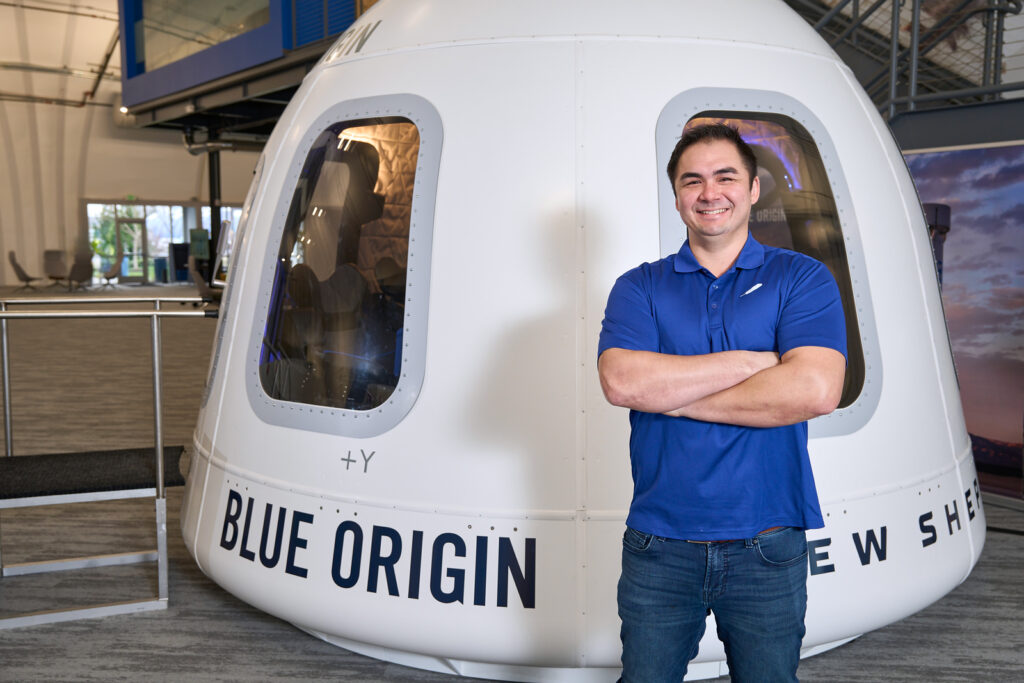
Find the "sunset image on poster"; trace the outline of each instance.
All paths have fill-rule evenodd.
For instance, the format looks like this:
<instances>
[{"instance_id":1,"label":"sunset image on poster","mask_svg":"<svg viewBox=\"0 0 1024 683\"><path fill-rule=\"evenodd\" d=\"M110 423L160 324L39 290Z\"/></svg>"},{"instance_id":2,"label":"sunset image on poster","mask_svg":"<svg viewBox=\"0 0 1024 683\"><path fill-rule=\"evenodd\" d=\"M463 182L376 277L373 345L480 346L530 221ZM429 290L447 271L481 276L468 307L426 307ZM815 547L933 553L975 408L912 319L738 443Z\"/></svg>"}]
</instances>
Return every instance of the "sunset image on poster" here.
<instances>
[{"instance_id":1,"label":"sunset image on poster","mask_svg":"<svg viewBox=\"0 0 1024 683\"><path fill-rule=\"evenodd\" d=\"M908 154L906 158L923 203L939 203L950 207L950 229L945 238L942 263L942 295L957 369L964 412L982 485L986 491L1022 497L1022 426L1024 422L1024 145L1002 147Z\"/></svg>"}]
</instances>

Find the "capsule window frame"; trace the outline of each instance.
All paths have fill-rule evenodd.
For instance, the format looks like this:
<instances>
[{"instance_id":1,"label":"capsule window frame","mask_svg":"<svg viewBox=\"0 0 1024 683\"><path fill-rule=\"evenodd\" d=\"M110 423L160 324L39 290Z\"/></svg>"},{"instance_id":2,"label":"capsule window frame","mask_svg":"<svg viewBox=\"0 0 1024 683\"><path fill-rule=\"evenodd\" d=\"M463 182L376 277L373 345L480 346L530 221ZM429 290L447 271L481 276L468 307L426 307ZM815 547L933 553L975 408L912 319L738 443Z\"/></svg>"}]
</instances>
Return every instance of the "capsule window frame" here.
<instances>
[{"instance_id":1,"label":"capsule window frame","mask_svg":"<svg viewBox=\"0 0 1024 683\"><path fill-rule=\"evenodd\" d=\"M397 94L349 100L331 106L310 123L295 145L274 211L263 261L260 266L254 316L246 363L246 388L250 406L260 419L270 424L335 435L363 438L381 435L399 424L411 410L420 393L425 373L429 289L434 218L443 133L440 115L430 102L416 94ZM403 329L401 373L393 393L380 405L368 410L357 410L277 399L268 394L262 384L259 365L267 322L270 317L278 254L294 193L304 165L316 141L328 127L350 123L357 126L370 120L403 117L417 127L419 139L409 230L405 315Z\"/></svg>"},{"instance_id":2,"label":"capsule window frame","mask_svg":"<svg viewBox=\"0 0 1024 683\"><path fill-rule=\"evenodd\" d=\"M665 105L658 117L655 134L659 203L659 245L662 258L677 253L682 246L686 232L675 206L674 190L665 170L672 152L687 123L693 118L709 112L738 119L754 119L768 115L786 117L800 124L809 134L815 143L828 179L846 254L849 279L855 306L853 316L857 323L862 350L861 358L847 361L862 363L864 379L859 392L850 404L808 422L809 437L841 436L855 432L868 423L878 406L882 381L881 356L860 231L845 175L833 142L825 127L806 105L780 92L719 88L698 88L679 93ZM848 311L846 317L848 325L851 317Z\"/></svg>"}]
</instances>

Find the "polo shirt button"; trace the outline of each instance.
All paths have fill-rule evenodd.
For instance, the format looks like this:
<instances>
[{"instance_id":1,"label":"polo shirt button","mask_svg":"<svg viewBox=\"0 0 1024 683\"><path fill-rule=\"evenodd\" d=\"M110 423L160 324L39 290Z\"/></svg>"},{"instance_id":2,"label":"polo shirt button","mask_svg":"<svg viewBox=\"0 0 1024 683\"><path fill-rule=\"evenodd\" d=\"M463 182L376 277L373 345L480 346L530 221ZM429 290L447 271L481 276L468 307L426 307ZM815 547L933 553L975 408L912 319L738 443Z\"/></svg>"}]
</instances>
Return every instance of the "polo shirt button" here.
<instances>
[{"instance_id":1,"label":"polo shirt button","mask_svg":"<svg viewBox=\"0 0 1024 683\"><path fill-rule=\"evenodd\" d=\"M717 309L717 305L716 303L712 303L711 308L713 309Z\"/></svg>"}]
</instances>

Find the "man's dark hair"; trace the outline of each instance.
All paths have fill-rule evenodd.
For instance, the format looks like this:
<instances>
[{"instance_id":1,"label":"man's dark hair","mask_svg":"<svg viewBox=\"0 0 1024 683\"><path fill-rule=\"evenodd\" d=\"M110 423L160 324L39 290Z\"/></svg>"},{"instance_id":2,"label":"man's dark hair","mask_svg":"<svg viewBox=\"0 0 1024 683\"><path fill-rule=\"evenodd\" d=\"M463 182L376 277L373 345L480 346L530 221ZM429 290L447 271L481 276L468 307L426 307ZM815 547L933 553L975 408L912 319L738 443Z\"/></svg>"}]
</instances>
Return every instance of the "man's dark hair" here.
<instances>
[{"instance_id":1,"label":"man's dark hair","mask_svg":"<svg viewBox=\"0 0 1024 683\"><path fill-rule=\"evenodd\" d=\"M679 159L686 149L698 142L707 143L717 140L725 140L734 144L748 173L751 186L757 172L757 162L753 151L734 127L719 123L698 125L685 131L672 152L667 168L669 179L674 191L675 175Z\"/></svg>"}]
</instances>

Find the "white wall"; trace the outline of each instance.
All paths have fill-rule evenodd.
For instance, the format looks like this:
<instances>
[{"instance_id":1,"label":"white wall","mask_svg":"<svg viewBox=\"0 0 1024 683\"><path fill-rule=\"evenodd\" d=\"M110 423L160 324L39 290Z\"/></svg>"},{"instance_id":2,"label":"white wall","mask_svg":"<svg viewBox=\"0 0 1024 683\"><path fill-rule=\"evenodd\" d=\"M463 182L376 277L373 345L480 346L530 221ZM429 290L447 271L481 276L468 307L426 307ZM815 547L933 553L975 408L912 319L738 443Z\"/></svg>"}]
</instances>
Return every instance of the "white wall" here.
<instances>
[{"instance_id":1,"label":"white wall","mask_svg":"<svg viewBox=\"0 0 1024 683\"><path fill-rule=\"evenodd\" d=\"M50 12L0 5L0 283L18 283L5 254L14 249L22 266L32 275L42 275L42 254L46 248L72 252L88 238L80 207L82 198L110 200L131 195L141 200L183 201L193 198L208 202L207 159L188 154L178 133L165 130L120 128L113 123L120 96L120 80L103 79L93 101L80 107L34 101L18 101L26 97L81 101L84 93L92 88L95 75L62 75L11 68L14 63L49 68L66 66L83 72L96 71L117 28L117 0L93 0L87 5L78 5L81 15ZM221 152L221 187L222 201L241 203L259 155L250 152ZM110 70L119 78L121 58L119 44L110 62Z\"/></svg>"}]
</instances>

